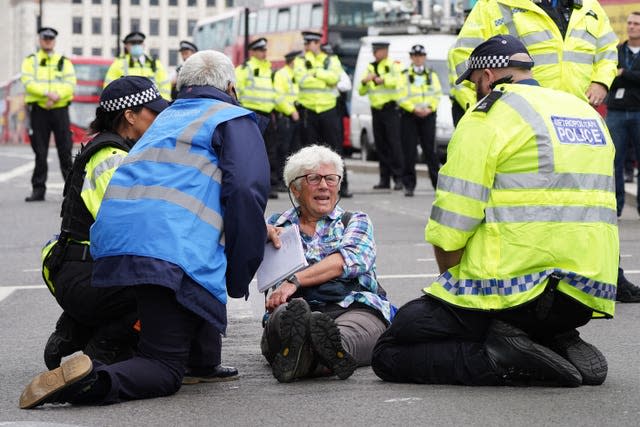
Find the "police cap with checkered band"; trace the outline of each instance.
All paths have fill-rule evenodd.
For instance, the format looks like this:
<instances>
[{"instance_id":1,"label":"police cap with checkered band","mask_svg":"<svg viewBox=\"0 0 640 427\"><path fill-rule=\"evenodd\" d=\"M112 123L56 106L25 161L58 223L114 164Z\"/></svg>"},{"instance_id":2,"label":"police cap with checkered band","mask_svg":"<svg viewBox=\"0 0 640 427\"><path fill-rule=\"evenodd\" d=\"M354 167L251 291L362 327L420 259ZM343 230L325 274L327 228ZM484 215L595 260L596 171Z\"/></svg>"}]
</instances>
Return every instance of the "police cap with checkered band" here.
<instances>
[{"instance_id":1,"label":"police cap with checkered band","mask_svg":"<svg viewBox=\"0 0 640 427\"><path fill-rule=\"evenodd\" d=\"M159 113L169 106L168 102L162 98L158 89L151 80L145 77L137 76L125 76L111 82L102 92L99 105L107 112L119 111L141 105L157 113Z\"/></svg>"},{"instance_id":2,"label":"police cap with checkered band","mask_svg":"<svg viewBox=\"0 0 640 427\"><path fill-rule=\"evenodd\" d=\"M533 60L529 61L519 61L510 59L514 54L523 53L530 55L523 43L517 38L510 35L497 35L487 40L476 47L471 54L467 62L467 70L454 82L458 84L468 79L474 70L483 69L502 68L515 67L527 69L531 69L534 64Z\"/></svg>"}]
</instances>

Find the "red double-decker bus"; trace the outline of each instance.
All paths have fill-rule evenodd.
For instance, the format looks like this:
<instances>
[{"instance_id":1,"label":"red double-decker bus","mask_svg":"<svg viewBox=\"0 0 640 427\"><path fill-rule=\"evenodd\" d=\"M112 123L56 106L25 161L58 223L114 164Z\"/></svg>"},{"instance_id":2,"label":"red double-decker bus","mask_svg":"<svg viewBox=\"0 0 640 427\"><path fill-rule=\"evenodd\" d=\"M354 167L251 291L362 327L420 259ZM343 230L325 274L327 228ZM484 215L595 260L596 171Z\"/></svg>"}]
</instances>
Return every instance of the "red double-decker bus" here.
<instances>
[{"instance_id":1,"label":"red double-decker bus","mask_svg":"<svg viewBox=\"0 0 640 427\"><path fill-rule=\"evenodd\" d=\"M87 140L87 130L88 126L95 116L95 112L102 89L105 74L113 59L98 57L71 57L70 59L74 66L77 82L72 103L69 108L72 137L74 143L80 143ZM20 79L20 75L16 75L8 81L0 84L0 143L29 143L29 118L25 101L25 91Z\"/></svg>"},{"instance_id":2,"label":"red double-decker bus","mask_svg":"<svg viewBox=\"0 0 640 427\"><path fill-rule=\"evenodd\" d=\"M372 0L276 0L267 2L260 9L248 11L248 32L250 41L265 36L269 41L267 58L278 68L283 64L285 53L303 48L301 32L307 30L319 32L323 35L322 41L330 43L348 73L353 70L360 45L360 38L367 34L368 27L374 23L375 19ZM201 49L213 49L224 52L237 65L245 61L245 8L235 8L221 14L199 20L193 32L194 43Z\"/></svg>"}]
</instances>

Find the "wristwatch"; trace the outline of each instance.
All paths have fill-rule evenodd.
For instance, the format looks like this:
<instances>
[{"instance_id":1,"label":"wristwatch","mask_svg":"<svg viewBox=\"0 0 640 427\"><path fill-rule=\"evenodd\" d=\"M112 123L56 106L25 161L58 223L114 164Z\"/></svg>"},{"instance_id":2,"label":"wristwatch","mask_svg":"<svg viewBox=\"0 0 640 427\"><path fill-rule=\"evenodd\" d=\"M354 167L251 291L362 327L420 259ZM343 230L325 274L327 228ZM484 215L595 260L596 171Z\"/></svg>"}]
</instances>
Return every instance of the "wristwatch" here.
<instances>
[{"instance_id":1,"label":"wristwatch","mask_svg":"<svg viewBox=\"0 0 640 427\"><path fill-rule=\"evenodd\" d=\"M295 285L296 287L296 292L301 286L301 284L295 274L292 275L285 280Z\"/></svg>"}]
</instances>

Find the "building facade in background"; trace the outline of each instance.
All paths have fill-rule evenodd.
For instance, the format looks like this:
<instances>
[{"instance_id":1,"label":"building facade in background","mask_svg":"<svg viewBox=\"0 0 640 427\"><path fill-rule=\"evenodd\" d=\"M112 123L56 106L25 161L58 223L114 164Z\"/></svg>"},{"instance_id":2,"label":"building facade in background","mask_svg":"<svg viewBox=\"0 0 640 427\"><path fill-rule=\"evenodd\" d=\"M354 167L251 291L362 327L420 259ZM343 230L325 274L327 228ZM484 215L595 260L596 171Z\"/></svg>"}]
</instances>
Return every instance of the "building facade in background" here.
<instances>
[{"instance_id":1,"label":"building facade in background","mask_svg":"<svg viewBox=\"0 0 640 427\"><path fill-rule=\"evenodd\" d=\"M122 49L121 39L131 31L141 31L146 34L146 51L155 56L171 71L179 62L178 45L180 40L186 39L190 40L196 21L200 18L220 13L230 7L243 6L255 7L261 5L262 0L0 0L0 8L5 11L5 25L0 26L0 37L4 41L0 46L0 54L4 61L0 69L0 81L7 80L19 72L22 59L37 49L37 20L41 7L42 11L42 26L51 26L59 31L56 47L56 51L65 55L114 57L118 46ZM120 2L120 40L118 36L118 2Z\"/></svg>"}]
</instances>

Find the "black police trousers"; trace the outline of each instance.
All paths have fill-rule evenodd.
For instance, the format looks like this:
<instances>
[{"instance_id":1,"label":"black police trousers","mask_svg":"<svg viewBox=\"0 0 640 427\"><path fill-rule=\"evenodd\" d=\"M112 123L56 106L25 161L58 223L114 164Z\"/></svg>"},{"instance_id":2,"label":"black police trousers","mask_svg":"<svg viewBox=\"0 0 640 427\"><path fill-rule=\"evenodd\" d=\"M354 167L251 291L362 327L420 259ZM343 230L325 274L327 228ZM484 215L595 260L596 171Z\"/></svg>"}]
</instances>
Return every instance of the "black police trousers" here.
<instances>
[{"instance_id":1,"label":"black police trousers","mask_svg":"<svg viewBox=\"0 0 640 427\"><path fill-rule=\"evenodd\" d=\"M32 150L35 152L35 165L31 180L33 191L46 191L46 183L48 171L47 161L50 137L53 132L62 174L65 181L71 170L72 164L72 155L71 157L72 143L68 107L59 108L48 110L42 108L35 104L30 106L30 124L32 131L30 137Z\"/></svg>"},{"instance_id":2,"label":"black police trousers","mask_svg":"<svg viewBox=\"0 0 640 427\"><path fill-rule=\"evenodd\" d=\"M81 344L85 353L106 363L110 363L130 357L137 343L138 335L134 329L134 325L138 318L136 300L132 289L124 287L104 288L96 288L91 286L91 279L93 263L90 259L85 261L65 259L52 279L55 287L55 299L64 311L62 315L72 319L74 323L70 331L65 332L72 334L74 342ZM69 325L68 321L60 324ZM84 245L73 245L77 247Z\"/></svg>"},{"instance_id":3,"label":"black police trousers","mask_svg":"<svg viewBox=\"0 0 640 427\"><path fill-rule=\"evenodd\" d=\"M402 130L402 135L401 142L403 157L402 180L403 186L407 189L413 190L416 186L417 180L416 170L417 156L417 151L416 149L418 142L425 157L432 186L435 190L437 183L437 177L439 169L439 161L435 146L436 122L436 113L432 113L426 117L421 118L412 113L403 112L401 120Z\"/></svg>"},{"instance_id":4,"label":"black police trousers","mask_svg":"<svg viewBox=\"0 0 640 427\"><path fill-rule=\"evenodd\" d=\"M381 109L371 109L372 113L372 124L374 140L379 163L380 184L390 185L390 180L393 176L394 182L400 183L402 180L402 152L400 139L402 138L400 112L395 103L389 103Z\"/></svg>"},{"instance_id":5,"label":"black police trousers","mask_svg":"<svg viewBox=\"0 0 640 427\"><path fill-rule=\"evenodd\" d=\"M431 384L454 384L484 386L499 385L499 379L490 364L485 352L484 343L491 321L496 318L516 326L528 334L533 340L545 345L556 335L584 325L590 320L592 311L585 306L557 291L545 319L539 319L538 299L517 308L495 312L490 312L461 309L426 295L409 302L399 309L392 323L379 339L373 350L372 367L377 376L386 381Z\"/></svg>"}]
</instances>

